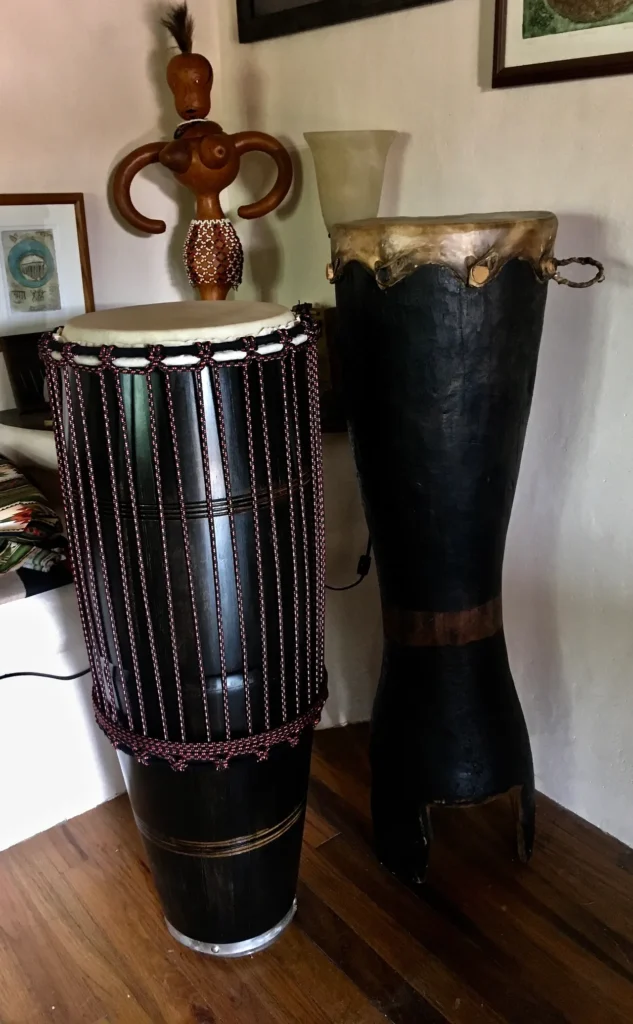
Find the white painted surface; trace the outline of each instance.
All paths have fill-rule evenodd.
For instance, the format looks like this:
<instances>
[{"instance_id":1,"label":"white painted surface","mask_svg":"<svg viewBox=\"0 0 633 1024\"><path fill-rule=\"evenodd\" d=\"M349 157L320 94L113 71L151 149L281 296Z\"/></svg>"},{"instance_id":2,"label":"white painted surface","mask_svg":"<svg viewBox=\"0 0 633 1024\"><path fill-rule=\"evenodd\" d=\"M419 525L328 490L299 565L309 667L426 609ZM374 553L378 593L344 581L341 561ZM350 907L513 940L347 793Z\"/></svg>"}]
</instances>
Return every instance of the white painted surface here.
<instances>
[{"instance_id":1,"label":"white painted surface","mask_svg":"<svg viewBox=\"0 0 633 1024\"><path fill-rule=\"evenodd\" d=\"M0 452L8 459L18 466L25 468L32 466L53 470L57 469L57 461L54 437L51 432L18 427L10 427L0 423Z\"/></svg>"},{"instance_id":2,"label":"white painted surface","mask_svg":"<svg viewBox=\"0 0 633 1024\"><path fill-rule=\"evenodd\" d=\"M278 135L295 151L299 191L277 215L239 228L248 245L246 294L291 303L298 299L333 301L323 273L329 255L309 153L302 140L303 131L390 127L406 136L390 159L382 212L415 215L518 209L553 209L561 218L559 256L593 254L607 263L608 283L600 288L575 293L552 285L538 380L506 564L506 613L511 659L532 736L539 786L548 794L623 840L633 844L633 697L630 679L633 660L633 551L631 522L633 503L633 346L630 335L633 316L633 138L627 128L633 114L633 77L628 76L493 92L489 90L494 0L457 0L250 46L236 45L234 0L218 0L222 73L218 75L220 120L235 129L256 128ZM336 721L367 717L378 670L378 610L374 579L357 591L329 598L327 651L332 693L328 714ZM325 449L330 577L337 583L352 578L363 543L363 521L344 440ZM254 157L232 205L259 192L268 179L263 162Z\"/></svg>"},{"instance_id":3,"label":"white painted surface","mask_svg":"<svg viewBox=\"0 0 633 1024\"><path fill-rule=\"evenodd\" d=\"M124 787L116 755L94 723L90 699L91 676L72 681L44 679L29 675L0 681L0 850L96 806L123 791ZM73 587L67 587L0 606L0 676L25 671L72 675L88 665Z\"/></svg>"}]
</instances>

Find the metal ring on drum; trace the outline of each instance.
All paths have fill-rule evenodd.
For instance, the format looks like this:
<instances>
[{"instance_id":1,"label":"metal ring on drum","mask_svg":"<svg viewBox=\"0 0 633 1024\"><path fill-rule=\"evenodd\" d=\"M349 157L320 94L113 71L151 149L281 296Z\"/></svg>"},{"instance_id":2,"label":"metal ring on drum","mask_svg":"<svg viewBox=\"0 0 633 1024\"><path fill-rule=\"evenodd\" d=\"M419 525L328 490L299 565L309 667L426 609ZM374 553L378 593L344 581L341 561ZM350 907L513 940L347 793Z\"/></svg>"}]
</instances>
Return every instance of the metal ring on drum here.
<instances>
[{"instance_id":1,"label":"metal ring on drum","mask_svg":"<svg viewBox=\"0 0 633 1024\"><path fill-rule=\"evenodd\" d=\"M92 668L94 710L98 724L118 750L136 822L142 837L170 932L189 947L217 956L247 955L273 942L293 918L313 732L325 700L324 639L324 528L315 325L306 312L263 303L185 302L104 311L79 317L42 341L81 618Z\"/></svg>"}]
</instances>

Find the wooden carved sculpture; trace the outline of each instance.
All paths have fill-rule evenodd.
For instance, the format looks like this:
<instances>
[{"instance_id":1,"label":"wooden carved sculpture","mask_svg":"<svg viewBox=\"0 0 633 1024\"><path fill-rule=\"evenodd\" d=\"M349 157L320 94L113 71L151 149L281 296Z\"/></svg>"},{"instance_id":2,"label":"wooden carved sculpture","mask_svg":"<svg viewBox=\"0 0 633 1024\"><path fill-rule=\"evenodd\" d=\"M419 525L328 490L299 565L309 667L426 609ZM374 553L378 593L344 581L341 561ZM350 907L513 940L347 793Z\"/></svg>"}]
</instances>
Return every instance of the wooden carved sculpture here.
<instances>
[{"instance_id":1,"label":"wooden carved sculpture","mask_svg":"<svg viewBox=\"0 0 633 1024\"><path fill-rule=\"evenodd\" d=\"M185 3L172 8L162 23L170 30L181 52L172 58L167 67L167 80L175 98L176 109L183 121L178 127L171 142L160 141L142 145L125 157L116 169L113 181L114 200L121 215L138 230L152 234L163 233L167 227L163 221L145 217L135 207L131 197L131 186L136 174L148 165L159 162L173 173L177 180L191 190L196 198L196 218L192 221L185 244L184 257L189 279L193 287L197 287L202 299L225 299L230 289L241 284L244 258L240 240L232 224L224 215L220 201L220 193L233 183L238 176L242 154L254 151L266 152L276 163L278 171L276 183L261 200L239 207L238 214L242 219L255 219L269 214L279 206L288 193L292 183L293 171L289 154L282 144L269 134L249 130L228 136L217 123L206 119L211 107L213 68L203 55L192 52L193 22Z\"/></svg>"}]
</instances>

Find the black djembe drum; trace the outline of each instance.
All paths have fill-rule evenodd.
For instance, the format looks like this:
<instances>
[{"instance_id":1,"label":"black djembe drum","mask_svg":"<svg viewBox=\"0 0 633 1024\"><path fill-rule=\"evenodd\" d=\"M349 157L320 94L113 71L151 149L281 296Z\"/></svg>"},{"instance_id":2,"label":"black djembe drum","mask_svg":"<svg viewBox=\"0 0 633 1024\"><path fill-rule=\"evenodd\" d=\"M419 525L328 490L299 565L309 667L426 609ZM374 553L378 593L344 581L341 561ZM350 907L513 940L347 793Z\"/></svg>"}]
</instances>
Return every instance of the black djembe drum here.
<instances>
[{"instance_id":1,"label":"black djembe drum","mask_svg":"<svg viewBox=\"0 0 633 1024\"><path fill-rule=\"evenodd\" d=\"M292 919L305 811L313 728L324 704L324 532L315 327L307 314L263 303L186 302L115 310L80 316L43 342L78 598L94 681L94 707L99 725L119 751L135 818L143 837L170 932L181 942L199 951L220 956L243 956L269 945Z\"/></svg>"},{"instance_id":2,"label":"black djembe drum","mask_svg":"<svg viewBox=\"0 0 633 1024\"><path fill-rule=\"evenodd\" d=\"M503 627L501 592L504 548L533 393L549 279L564 282L553 254L558 220L550 213L427 219L376 220L336 226L332 232L333 267L340 323L339 344L347 416L378 570L384 622L384 657L371 728L372 806L377 853L384 864L408 884L419 885L425 877L431 839L429 809L434 805L474 805L511 791L518 809L520 855L528 860L534 840L534 773L528 732L509 666Z\"/></svg>"}]
</instances>

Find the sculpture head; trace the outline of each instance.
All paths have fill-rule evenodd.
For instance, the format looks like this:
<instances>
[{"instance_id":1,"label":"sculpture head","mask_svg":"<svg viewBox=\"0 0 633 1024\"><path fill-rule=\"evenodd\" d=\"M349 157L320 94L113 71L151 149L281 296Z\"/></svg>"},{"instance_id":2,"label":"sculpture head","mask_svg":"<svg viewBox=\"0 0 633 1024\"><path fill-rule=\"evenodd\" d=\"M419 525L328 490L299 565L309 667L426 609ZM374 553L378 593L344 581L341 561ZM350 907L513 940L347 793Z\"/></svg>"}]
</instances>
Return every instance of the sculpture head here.
<instances>
[{"instance_id":1,"label":"sculpture head","mask_svg":"<svg viewBox=\"0 0 633 1024\"><path fill-rule=\"evenodd\" d=\"M174 95L178 114L184 120L205 118L211 109L211 91L213 83L213 70L211 64L203 55L192 52L193 38L193 20L188 11L187 3L171 7L162 23L171 33L181 52L172 58L167 67L167 82Z\"/></svg>"}]
</instances>

